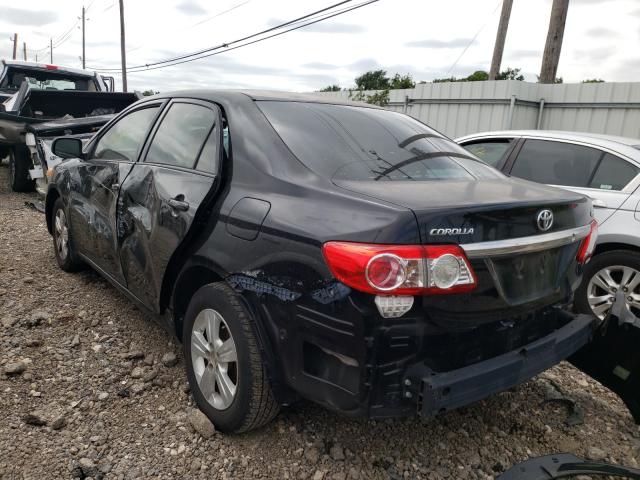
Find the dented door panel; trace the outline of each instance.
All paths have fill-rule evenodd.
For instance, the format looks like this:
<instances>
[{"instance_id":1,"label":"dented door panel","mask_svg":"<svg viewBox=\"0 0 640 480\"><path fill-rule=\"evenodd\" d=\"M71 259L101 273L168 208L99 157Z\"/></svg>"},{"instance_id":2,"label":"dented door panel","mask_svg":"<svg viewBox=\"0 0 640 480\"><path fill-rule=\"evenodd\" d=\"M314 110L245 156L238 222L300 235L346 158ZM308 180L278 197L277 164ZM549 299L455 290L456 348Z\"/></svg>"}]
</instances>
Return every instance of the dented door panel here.
<instances>
[{"instance_id":1,"label":"dented door panel","mask_svg":"<svg viewBox=\"0 0 640 480\"><path fill-rule=\"evenodd\" d=\"M125 178L134 164L130 162L92 159L79 165L72 177L73 184L71 190L70 212L74 235L74 241L79 251L87 256L98 266L120 283L124 280L117 252L116 217L117 202L119 193L120 181Z\"/></svg>"},{"instance_id":2,"label":"dented door panel","mask_svg":"<svg viewBox=\"0 0 640 480\"><path fill-rule=\"evenodd\" d=\"M118 212L117 228L119 259L128 289L153 311L160 295L164 273L172 255L189 230L199 207L214 183L212 176L154 165L138 163L122 186ZM171 199L188 206L186 210L181 210L180 204L172 205Z\"/></svg>"}]
</instances>

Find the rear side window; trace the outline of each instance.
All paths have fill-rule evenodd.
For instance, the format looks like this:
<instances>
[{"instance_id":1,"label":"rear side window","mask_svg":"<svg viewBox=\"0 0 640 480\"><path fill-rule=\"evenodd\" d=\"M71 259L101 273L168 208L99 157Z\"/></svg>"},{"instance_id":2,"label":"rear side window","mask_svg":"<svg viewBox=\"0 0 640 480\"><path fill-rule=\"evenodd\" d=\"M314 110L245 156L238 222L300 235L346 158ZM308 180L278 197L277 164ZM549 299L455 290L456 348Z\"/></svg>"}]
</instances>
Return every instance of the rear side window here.
<instances>
[{"instance_id":1,"label":"rear side window","mask_svg":"<svg viewBox=\"0 0 640 480\"><path fill-rule=\"evenodd\" d=\"M257 104L284 142L298 159L316 173L330 179L356 181L418 181L442 179L466 179L503 177L501 173L483 163L452 141L409 116L385 110L361 107L298 102L261 101Z\"/></svg>"},{"instance_id":2,"label":"rear side window","mask_svg":"<svg viewBox=\"0 0 640 480\"><path fill-rule=\"evenodd\" d=\"M186 168L193 168L199 153L215 122L216 114L210 109L200 105L184 103L176 103L171 105L155 134L146 157L146 162L164 164Z\"/></svg>"},{"instance_id":3,"label":"rear side window","mask_svg":"<svg viewBox=\"0 0 640 480\"><path fill-rule=\"evenodd\" d=\"M526 140L519 154L511 171L511 175L541 183L579 187L588 187L593 172L603 154L600 150L573 144L542 140Z\"/></svg>"},{"instance_id":4,"label":"rear side window","mask_svg":"<svg viewBox=\"0 0 640 480\"><path fill-rule=\"evenodd\" d=\"M98 141L94 155L95 158L112 160L136 161L141 147L158 110L158 106L154 106L132 112L119 119Z\"/></svg>"},{"instance_id":5,"label":"rear side window","mask_svg":"<svg viewBox=\"0 0 640 480\"><path fill-rule=\"evenodd\" d=\"M596 170L588 187L593 188L607 190L622 190L633 178L637 176L640 170L638 168L627 161L614 155L606 153L600 164Z\"/></svg>"},{"instance_id":6,"label":"rear side window","mask_svg":"<svg viewBox=\"0 0 640 480\"><path fill-rule=\"evenodd\" d=\"M513 139L496 139L494 140L488 140L464 145L464 148L488 164L497 168L498 166L504 158L506 153L511 146Z\"/></svg>"}]
</instances>

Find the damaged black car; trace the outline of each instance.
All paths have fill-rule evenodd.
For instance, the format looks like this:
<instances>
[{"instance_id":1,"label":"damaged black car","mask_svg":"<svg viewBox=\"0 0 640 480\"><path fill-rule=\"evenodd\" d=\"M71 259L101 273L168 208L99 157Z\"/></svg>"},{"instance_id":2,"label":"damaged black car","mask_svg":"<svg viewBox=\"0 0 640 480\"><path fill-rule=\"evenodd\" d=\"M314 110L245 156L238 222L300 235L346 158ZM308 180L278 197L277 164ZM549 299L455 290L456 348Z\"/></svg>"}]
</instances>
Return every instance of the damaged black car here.
<instances>
[{"instance_id":1,"label":"damaged black car","mask_svg":"<svg viewBox=\"0 0 640 480\"><path fill-rule=\"evenodd\" d=\"M159 95L133 104L102 128L85 146L80 139L61 137L52 143L53 154L67 159L55 167L46 200L47 221L59 267L69 272L88 264L177 335L183 342L187 374L196 403L222 432L247 431L269 422L281 407L304 397L339 412L364 417L430 416L468 404L521 383L567 358L617 392L640 421L639 388L640 329L618 308L605 321L571 312L572 297L595 244L597 229L590 200L578 194L504 176L434 130L408 116L362 104L342 104L301 95L229 91L195 91Z\"/></svg>"}]
</instances>

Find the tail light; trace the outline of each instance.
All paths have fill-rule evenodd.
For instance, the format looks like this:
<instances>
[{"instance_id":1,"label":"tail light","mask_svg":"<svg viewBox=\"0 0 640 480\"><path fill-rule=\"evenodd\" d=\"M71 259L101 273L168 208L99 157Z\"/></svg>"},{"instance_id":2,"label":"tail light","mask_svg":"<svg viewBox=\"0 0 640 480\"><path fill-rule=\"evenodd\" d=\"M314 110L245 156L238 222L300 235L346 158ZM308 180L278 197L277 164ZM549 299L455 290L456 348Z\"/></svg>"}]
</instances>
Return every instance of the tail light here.
<instances>
[{"instance_id":1,"label":"tail light","mask_svg":"<svg viewBox=\"0 0 640 480\"><path fill-rule=\"evenodd\" d=\"M576 259L581 263L587 263L592 257L597 239L598 233L598 225L595 219L590 223L590 229L589 234L585 237L580 245Z\"/></svg>"},{"instance_id":2,"label":"tail light","mask_svg":"<svg viewBox=\"0 0 640 480\"><path fill-rule=\"evenodd\" d=\"M339 280L355 290L380 295L413 295L458 293L473 290L476 285L475 275L462 249L455 245L432 245L420 246L367 244L344 242L327 242L323 247L324 257L333 275Z\"/></svg>"}]
</instances>

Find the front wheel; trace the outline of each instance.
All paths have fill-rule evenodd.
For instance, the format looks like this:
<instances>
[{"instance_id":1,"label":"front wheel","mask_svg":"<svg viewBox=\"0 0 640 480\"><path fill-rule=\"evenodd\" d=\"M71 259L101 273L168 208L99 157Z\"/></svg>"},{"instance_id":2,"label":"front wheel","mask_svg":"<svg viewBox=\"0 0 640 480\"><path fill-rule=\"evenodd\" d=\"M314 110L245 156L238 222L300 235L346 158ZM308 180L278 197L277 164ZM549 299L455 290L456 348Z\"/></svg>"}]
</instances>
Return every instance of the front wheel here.
<instances>
[{"instance_id":1,"label":"front wheel","mask_svg":"<svg viewBox=\"0 0 640 480\"><path fill-rule=\"evenodd\" d=\"M601 319L605 318L616 301L624 301L626 307L635 317L640 319L640 254L636 252L627 250L616 250L602 253L597 255L586 265L582 282L576 293L576 307L579 312L593 314Z\"/></svg>"},{"instance_id":2,"label":"front wheel","mask_svg":"<svg viewBox=\"0 0 640 480\"><path fill-rule=\"evenodd\" d=\"M57 262L61 269L68 272L76 271L82 268L82 262L77 257L74 250L68 218L65 211L64 204L61 198L57 198L53 206L51 222L54 252Z\"/></svg>"},{"instance_id":3,"label":"front wheel","mask_svg":"<svg viewBox=\"0 0 640 480\"><path fill-rule=\"evenodd\" d=\"M185 317L183 332L183 344L187 374L193 395L199 408L204 412L219 430L230 433L246 431L257 428L269 422L278 413L278 405L273 395L268 377L262 359L250 312L242 305L237 294L224 283L214 283L200 288L191 299Z\"/></svg>"}]
</instances>

